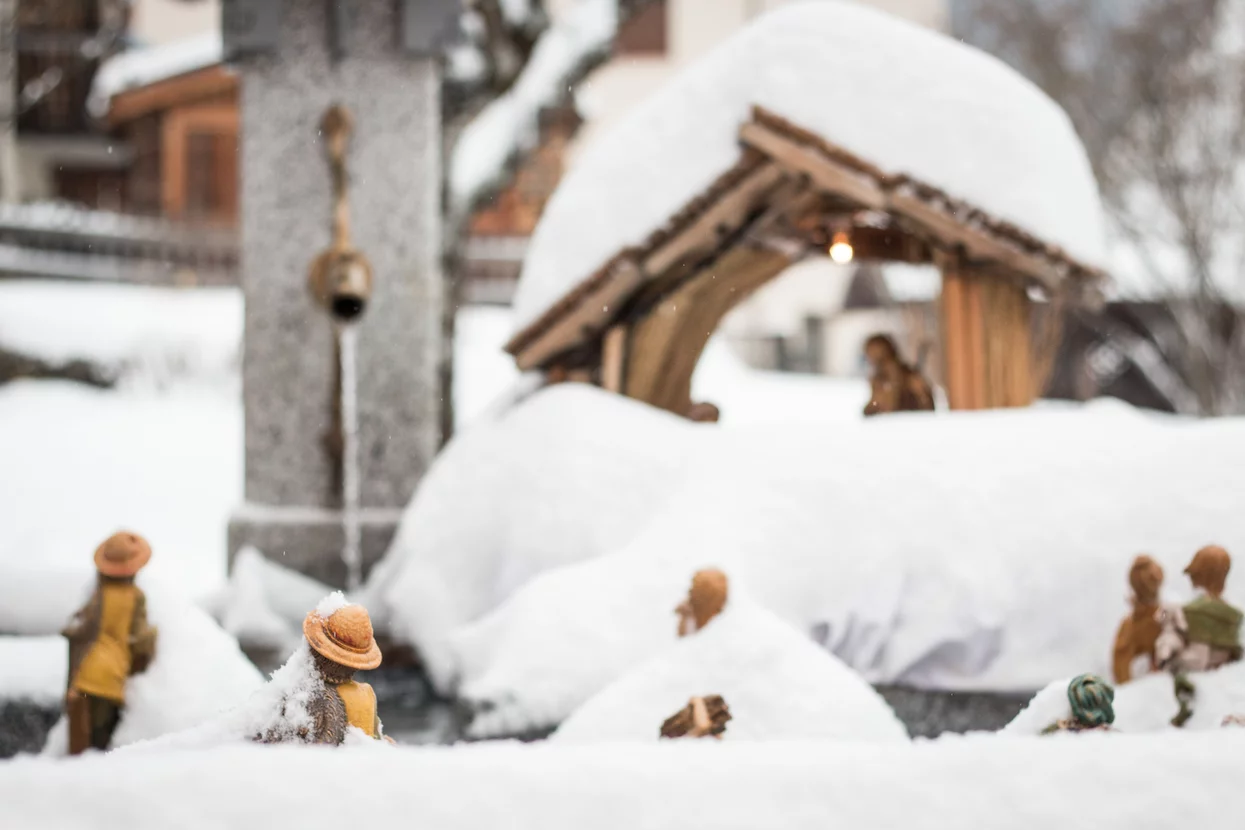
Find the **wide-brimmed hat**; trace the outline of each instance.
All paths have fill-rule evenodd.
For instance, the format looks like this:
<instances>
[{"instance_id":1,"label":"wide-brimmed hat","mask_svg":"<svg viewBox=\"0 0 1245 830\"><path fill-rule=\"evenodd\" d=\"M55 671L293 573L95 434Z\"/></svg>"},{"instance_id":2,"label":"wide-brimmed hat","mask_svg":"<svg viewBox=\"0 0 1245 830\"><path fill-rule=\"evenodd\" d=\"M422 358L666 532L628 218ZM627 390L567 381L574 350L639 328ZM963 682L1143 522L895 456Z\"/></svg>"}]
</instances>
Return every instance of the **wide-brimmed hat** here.
<instances>
[{"instance_id":1,"label":"wide-brimmed hat","mask_svg":"<svg viewBox=\"0 0 1245 830\"><path fill-rule=\"evenodd\" d=\"M358 670L368 670L376 668L382 661L381 652L374 638L372 625L366 609L358 605L346 605L326 617L313 610L305 619L303 627L304 634L310 646L319 654L337 664Z\"/></svg>"},{"instance_id":2,"label":"wide-brimmed hat","mask_svg":"<svg viewBox=\"0 0 1245 830\"><path fill-rule=\"evenodd\" d=\"M132 532L123 531L114 534L99 545L94 556L94 561L98 571L105 576L122 578L133 576L150 561L152 553L149 543L142 537Z\"/></svg>"}]
</instances>

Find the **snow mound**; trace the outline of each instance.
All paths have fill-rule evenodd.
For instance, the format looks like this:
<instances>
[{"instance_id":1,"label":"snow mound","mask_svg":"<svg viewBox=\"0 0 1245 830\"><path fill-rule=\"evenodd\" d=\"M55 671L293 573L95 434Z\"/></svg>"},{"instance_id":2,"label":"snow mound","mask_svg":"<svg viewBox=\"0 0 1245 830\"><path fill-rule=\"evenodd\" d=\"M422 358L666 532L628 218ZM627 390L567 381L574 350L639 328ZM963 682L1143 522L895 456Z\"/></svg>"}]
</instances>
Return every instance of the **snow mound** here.
<instances>
[{"instance_id":1,"label":"snow mound","mask_svg":"<svg viewBox=\"0 0 1245 830\"><path fill-rule=\"evenodd\" d=\"M146 671L129 679L126 690L126 708L113 738L113 747L120 747L199 725L244 699L262 684L262 676L239 649L236 641L217 626L204 612L174 591L143 586L147 597L149 622L159 629L155 659ZM63 717L49 736L44 754L63 755L67 750L67 727Z\"/></svg>"},{"instance_id":2,"label":"snow mound","mask_svg":"<svg viewBox=\"0 0 1245 830\"><path fill-rule=\"evenodd\" d=\"M1233 551L1245 549L1238 494L1245 492L1245 419L1198 421L1144 414L1119 404L1045 406L1019 411L899 416L838 422L834 428L701 427L597 390L568 386L540 391L497 422L460 434L416 495L400 542L387 560L381 602L396 634L419 649L437 682L499 709L516 729L556 725L596 692L671 644L670 613L697 567L716 566L739 575L761 604L816 640L871 682L955 690L1033 691L1056 678L1087 671L1106 675L1115 628L1128 611L1126 573L1138 551L1153 554L1169 575L1165 591L1174 600L1187 588L1180 575L1191 553L1212 540ZM1242 604L1245 579L1229 581L1228 600ZM489 505L485 522L470 506Z\"/></svg>"},{"instance_id":3,"label":"snow mound","mask_svg":"<svg viewBox=\"0 0 1245 830\"><path fill-rule=\"evenodd\" d=\"M360 602L372 610L377 626L386 620L391 633L419 645L436 682L443 688L452 678L442 647L451 630L484 614L537 573L604 552L637 531L636 517L650 513L677 483L688 451L685 420L580 384L566 384L540 392L499 418L482 422L458 435L434 462L407 510L386 559L373 570ZM621 418L627 429L617 430Z\"/></svg>"},{"instance_id":4,"label":"snow mound","mask_svg":"<svg viewBox=\"0 0 1245 830\"><path fill-rule=\"evenodd\" d=\"M1114 707L1116 717L1114 727L1121 732L1139 732L1176 731L1170 722L1180 709L1173 692L1173 679L1169 674L1153 673L1116 687ZM1219 729L1226 715L1245 715L1245 665L1237 663L1212 672L1191 674L1190 678L1198 691L1191 705L1194 714L1183 727L1184 732ZM1001 731L1006 734L1035 735L1055 721L1071 716L1066 694L1069 678L1053 683L1041 690L1018 716Z\"/></svg>"},{"instance_id":5,"label":"snow mound","mask_svg":"<svg viewBox=\"0 0 1245 830\"><path fill-rule=\"evenodd\" d=\"M684 72L583 151L551 199L534 234L515 298L516 328L524 328L621 250L639 243L736 162L739 156L738 130L757 104L893 173L916 176L1097 266L1104 260L1104 227L1096 183L1084 150L1066 114L1038 88L998 60L950 38L864 6L845 2L795 3L760 18Z\"/></svg>"},{"instance_id":6,"label":"snow mound","mask_svg":"<svg viewBox=\"0 0 1245 830\"><path fill-rule=\"evenodd\" d=\"M0 347L56 363L81 360L95 364L127 386L164 388L174 381L193 380L227 387L236 379L242 330L242 294L237 288L174 288L16 280L0 282Z\"/></svg>"},{"instance_id":7,"label":"snow mound","mask_svg":"<svg viewBox=\"0 0 1245 830\"><path fill-rule=\"evenodd\" d=\"M23 700L50 707L58 707L65 693L68 656L67 642L60 636L26 637L0 636L0 664L6 669L0 676L0 707L7 700Z\"/></svg>"},{"instance_id":8,"label":"snow mound","mask_svg":"<svg viewBox=\"0 0 1245 830\"><path fill-rule=\"evenodd\" d=\"M616 741L654 741L665 718L682 708L693 695L721 694L733 713L723 740L764 740L835 739L869 741L907 741L906 731L886 702L855 672L770 612L748 601L734 582L726 610L701 631L682 640L662 654L608 686L572 714L552 737L558 742L589 743Z\"/></svg>"},{"instance_id":9,"label":"snow mound","mask_svg":"<svg viewBox=\"0 0 1245 830\"><path fill-rule=\"evenodd\" d=\"M0 785L6 820L13 827L123 827L134 830L282 827L329 828L365 823L374 828L432 827L448 830L506 827L515 830L682 830L713 827L728 830L780 826L786 830L919 828L923 830L1195 827L1201 830L1239 830L1245 810L1239 775L1245 763L1245 734L1239 729L1197 735L1089 736L1068 740L985 736L909 744L668 741L652 744L585 746L494 744L349 752L303 747L223 747L197 752L127 752L60 764L37 758L6 763ZM366 782L364 799L326 789L342 782Z\"/></svg>"},{"instance_id":10,"label":"snow mound","mask_svg":"<svg viewBox=\"0 0 1245 830\"><path fill-rule=\"evenodd\" d=\"M302 624L309 610L315 608L331 590L328 586L270 560L254 547L247 546L239 550L234 560L228 584L205 602L204 606L225 630L245 644L274 649L282 652L292 650L302 637Z\"/></svg>"}]
</instances>

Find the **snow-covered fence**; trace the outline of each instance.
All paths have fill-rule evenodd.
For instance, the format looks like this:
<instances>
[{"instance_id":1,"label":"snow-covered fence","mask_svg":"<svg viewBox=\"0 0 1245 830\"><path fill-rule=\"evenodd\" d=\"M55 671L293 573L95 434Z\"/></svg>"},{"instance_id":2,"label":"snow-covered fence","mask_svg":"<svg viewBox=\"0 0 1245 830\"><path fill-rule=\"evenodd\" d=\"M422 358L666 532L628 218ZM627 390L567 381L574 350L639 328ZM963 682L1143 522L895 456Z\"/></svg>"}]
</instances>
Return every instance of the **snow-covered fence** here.
<instances>
[{"instance_id":1,"label":"snow-covered fence","mask_svg":"<svg viewBox=\"0 0 1245 830\"><path fill-rule=\"evenodd\" d=\"M52 203L35 203L20 205L0 205L0 276L149 284L231 285L237 283L237 235L231 228L195 227L153 218L126 215Z\"/></svg>"}]
</instances>

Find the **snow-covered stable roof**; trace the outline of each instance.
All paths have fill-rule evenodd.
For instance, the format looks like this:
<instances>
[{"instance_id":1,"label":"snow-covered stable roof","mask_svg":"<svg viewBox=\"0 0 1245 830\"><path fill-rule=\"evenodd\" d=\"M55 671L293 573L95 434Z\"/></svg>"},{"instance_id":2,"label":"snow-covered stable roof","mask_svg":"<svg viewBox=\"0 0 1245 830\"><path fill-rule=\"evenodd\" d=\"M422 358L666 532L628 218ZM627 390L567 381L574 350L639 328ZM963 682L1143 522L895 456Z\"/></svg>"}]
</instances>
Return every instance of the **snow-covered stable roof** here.
<instances>
[{"instance_id":1,"label":"snow-covered stable roof","mask_svg":"<svg viewBox=\"0 0 1245 830\"><path fill-rule=\"evenodd\" d=\"M1097 268L1103 263L1103 223L1097 187L1086 154L1066 114L1035 86L992 57L939 34L856 4L826 2L788 6L765 16L688 69L583 153L553 196L534 235L515 299L516 331L512 351L569 296L625 251L641 246L681 212L694 211L694 202L741 161L740 130L756 106L816 139L853 159L856 175L876 174L883 188L919 184L916 195L940 204L950 222L977 228L993 220L996 229L1030 237L1041 254L1065 254L1080 265Z\"/></svg>"},{"instance_id":2,"label":"snow-covered stable roof","mask_svg":"<svg viewBox=\"0 0 1245 830\"><path fill-rule=\"evenodd\" d=\"M94 78L87 102L89 111L98 118L105 115L114 96L131 89L156 83L218 64L223 61L223 43L219 30L168 43L124 51L108 59L100 68Z\"/></svg>"}]
</instances>

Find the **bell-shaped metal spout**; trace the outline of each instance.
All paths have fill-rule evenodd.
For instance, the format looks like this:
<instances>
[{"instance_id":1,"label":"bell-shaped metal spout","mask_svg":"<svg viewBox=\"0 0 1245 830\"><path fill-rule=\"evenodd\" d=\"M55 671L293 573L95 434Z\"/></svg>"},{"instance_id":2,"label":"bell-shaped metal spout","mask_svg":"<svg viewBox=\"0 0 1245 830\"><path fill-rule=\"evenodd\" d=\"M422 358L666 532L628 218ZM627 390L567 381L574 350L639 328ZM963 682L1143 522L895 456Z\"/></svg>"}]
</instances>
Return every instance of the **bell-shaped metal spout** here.
<instances>
[{"instance_id":1,"label":"bell-shaped metal spout","mask_svg":"<svg viewBox=\"0 0 1245 830\"><path fill-rule=\"evenodd\" d=\"M329 157L333 188L332 244L312 261L309 276L309 288L317 301L337 323L352 323L364 313L370 301L373 281L373 270L365 255L353 247L351 240L345 159L349 137L353 128L352 119L343 107L335 105L326 110L321 123L321 134L325 137Z\"/></svg>"},{"instance_id":2,"label":"bell-shaped metal spout","mask_svg":"<svg viewBox=\"0 0 1245 830\"><path fill-rule=\"evenodd\" d=\"M353 322L364 313L371 299L373 276L371 265L362 253L353 249L339 249L334 248L323 252L313 261L309 280L311 291L316 300L331 316L335 322L346 323Z\"/></svg>"}]
</instances>

